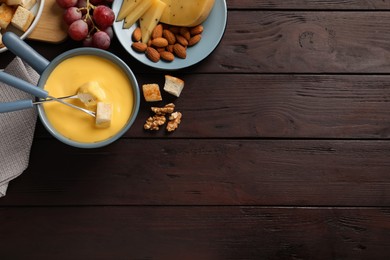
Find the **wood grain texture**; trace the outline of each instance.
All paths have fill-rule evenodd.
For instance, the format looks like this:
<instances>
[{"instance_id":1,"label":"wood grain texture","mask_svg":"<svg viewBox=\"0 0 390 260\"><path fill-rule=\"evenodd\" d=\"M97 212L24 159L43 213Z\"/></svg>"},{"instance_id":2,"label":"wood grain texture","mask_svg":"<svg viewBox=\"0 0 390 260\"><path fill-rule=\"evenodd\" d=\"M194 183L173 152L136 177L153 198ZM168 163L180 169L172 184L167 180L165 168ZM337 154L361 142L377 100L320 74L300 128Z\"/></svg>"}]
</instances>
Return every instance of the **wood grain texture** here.
<instances>
[{"instance_id":1,"label":"wood grain texture","mask_svg":"<svg viewBox=\"0 0 390 260\"><path fill-rule=\"evenodd\" d=\"M12 195L1 200L0 205L169 205L256 205L273 206L277 205L368 206L385 206L390 204L390 183L388 177L390 170L390 142L380 141L346 141L246 140L194 140L188 139L171 140L123 139L107 147L90 151L71 148L51 140L36 140L33 146L29 169L10 185L9 191Z\"/></svg>"},{"instance_id":2,"label":"wood grain texture","mask_svg":"<svg viewBox=\"0 0 390 260\"><path fill-rule=\"evenodd\" d=\"M389 106L390 94L389 1L324 1L288 0L282 1L228 0L228 25L223 40L214 52L202 62L185 70L168 72L185 80L185 87L179 99L164 93L164 102L148 103L142 101L139 115L133 127L118 141L106 147L90 150L72 148L55 140L38 122L28 169L10 184L6 197L0 199L0 259L203 259L207 260L236 259L389 259L390 220L390 129ZM172 101L183 115L182 124L174 134L145 132L142 127L153 105L161 105ZM109 50L124 60L136 74L139 84L158 83L162 86L166 72L152 69L137 63L114 38ZM68 39L58 44L27 40L35 49L50 61L67 50L80 46ZM0 55L0 68L6 66L14 56L7 52Z\"/></svg>"},{"instance_id":3,"label":"wood grain texture","mask_svg":"<svg viewBox=\"0 0 390 260\"><path fill-rule=\"evenodd\" d=\"M45 0L44 8L42 14L38 23L36 27L28 37L28 39L35 40L43 41L51 43L58 43L64 41L67 37L66 25L65 24L62 17L64 10L57 4L55 0Z\"/></svg>"},{"instance_id":4,"label":"wood grain texture","mask_svg":"<svg viewBox=\"0 0 390 260\"><path fill-rule=\"evenodd\" d=\"M389 63L390 49L388 44L390 37L388 30L390 19L387 12L333 12L277 11L273 12L259 11L247 12L246 16L241 16L239 11L230 11L228 18L228 24L225 35L221 43L205 64L201 65L199 71L237 73L370 73L389 73L390 69Z\"/></svg>"},{"instance_id":5,"label":"wood grain texture","mask_svg":"<svg viewBox=\"0 0 390 260\"><path fill-rule=\"evenodd\" d=\"M355 74L360 73L381 74L390 72L390 49L388 44L390 36L387 32L390 27L390 19L387 12L362 12L294 11L247 11L245 16L241 16L241 11L230 11L228 15L228 23L224 38L214 52L199 64L182 72L189 73L332 73ZM115 39L109 50L124 60L137 73L151 72L156 73L160 72L140 64L128 54ZM81 47L76 43L69 41L57 49L51 44L43 45L39 43L29 42L38 52L43 54L51 60L70 47ZM4 68L11 59L11 55L0 63Z\"/></svg>"},{"instance_id":6,"label":"wood grain texture","mask_svg":"<svg viewBox=\"0 0 390 260\"><path fill-rule=\"evenodd\" d=\"M44 259L160 259L174 260L185 259L194 260L261 259L385 259L390 256L390 218L388 209L357 208L269 208L247 207L108 207L52 207L0 208L0 222L8 225L0 225L0 248L3 259Z\"/></svg>"},{"instance_id":7,"label":"wood grain texture","mask_svg":"<svg viewBox=\"0 0 390 260\"><path fill-rule=\"evenodd\" d=\"M206 74L192 75L174 73L185 81L185 86L180 97L176 99L163 91L164 102L145 102L142 96L140 112L135 123L125 136L133 138L159 138L163 137L176 138L329 138L343 138L352 139L356 138L375 139L390 138L390 132L390 77L386 75L357 75L353 76L345 75L263 75L251 74L241 75ZM150 107L155 106L163 106L169 102L175 102L177 110L183 112L183 120L178 130L172 134L168 134L164 129L156 132L144 132L143 125L151 113ZM164 83L164 76L160 74L152 76L148 74L138 74L139 85L150 83L157 83L162 87ZM37 137L49 137L48 132L39 124L36 132Z\"/></svg>"},{"instance_id":8,"label":"wood grain texture","mask_svg":"<svg viewBox=\"0 0 390 260\"><path fill-rule=\"evenodd\" d=\"M305 10L309 9L318 10L379 10L390 10L390 5L389 1L383 0L357 0L335 1L311 0L285 0L281 1L277 0L226 0L228 7L232 9L267 9L271 10L284 9L296 9Z\"/></svg>"}]
</instances>

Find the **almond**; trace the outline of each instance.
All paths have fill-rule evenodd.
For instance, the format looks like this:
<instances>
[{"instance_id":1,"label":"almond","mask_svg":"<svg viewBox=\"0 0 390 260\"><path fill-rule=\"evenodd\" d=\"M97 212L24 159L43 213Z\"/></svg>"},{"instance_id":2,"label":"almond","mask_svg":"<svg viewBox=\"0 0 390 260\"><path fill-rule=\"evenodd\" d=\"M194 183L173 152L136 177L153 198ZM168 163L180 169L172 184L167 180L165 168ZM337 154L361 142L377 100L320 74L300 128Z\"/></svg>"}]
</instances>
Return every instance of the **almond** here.
<instances>
[{"instance_id":1,"label":"almond","mask_svg":"<svg viewBox=\"0 0 390 260\"><path fill-rule=\"evenodd\" d=\"M179 32L181 36L182 35L188 42L190 38L191 37L189 29L186 27L181 27Z\"/></svg>"},{"instance_id":2,"label":"almond","mask_svg":"<svg viewBox=\"0 0 390 260\"><path fill-rule=\"evenodd\" d=\"M176 37L177 42L181 44L183 46L187 46L188 44L188 42L186 38L181 35L177 34Z\"/></svg>"},{"instance_id":3,"label":"almond","mask_svg":"<svg viewBox=\"0 0 390 260\"><path fill-rule=\"evenodd\" d=\"M142 33L140 27L138 27L133 31L132 35L132 39L135 43L136 42L140 41L142 37Z\"/></svg>"},{"instance_id":4,"label":"almond","mask_svg":"<svg viewBox=\"0 0 390 260\"><path fill-rule=\"evenodd\" d=\"M132 47L135 51L140 52L145 52L147 48L147 45L145 43L139 42L133 42L132 45Z\"/></svg>"},{"instance_id":5,"label":"almond","mask_svg":"<svg viewBox=\"0 0 390 260\"><path fill-rule=\"evenodd\" d=\"M204 28L202 25L198 25L196 26L191 28L190 30L190 34L193 35L201 34L203 32Z\"/></svg>"},{"instance_id":6,"label":"almond","mask_svg":"<svg viewBox=\"0 0 390 260\"><path fill-rule=\"evenodd\" d=\"M168 43L167 39L160 37L156 38L154 38L151 43L153 46L158 47L165 47L169 44Z\"/></svg>"},{"instance_id":7,"label":"almond","mask_svg":"<svg viewBox=\"0 0 390 260\"><path fill-rule=\"evenodd\" d=\"M170 28L169 26L169 30L173 33L176 34L179 34L180 30L180 27L176 26L172 26Z\"/></svg>"},{"instance_id":8,"label":"almond","mask_svg":"<svg viewBox=\"0 0 390 260\"><path fill-rule=\"evenodd\" d=\"M153 29L152 34L152 39L158 38L162 37L163 33L163 28L162 24L159 24Z\"/></svg>"},{"instance_id":9,"label":"almond","mask_svg":"<svg viewBox=\"0 0 390 260\"><path fill-rule=\"evenodd\" d=\"M146 51L145 52L146 57L153 62L158 62L160 59L160 55L157 50L151 47L147 47Z\"/></svg>"},{"instance_id":10,"label":"almond","mask_svg":"<svg viewBox=\"0 0 390 260\"><path fill-rule=\"evenodd\" d=\"M188 44L188 46L192 46L196 44L200 41L202 36L200 35L202 34L195 34L197 35L192 36L189 41Z\"/></svg>"},{"instance_id":11,"label":"almond","mask_svg":"<svg viewBox=\"0 0 390 260\"><path fill-rule=\"evenodd\" d=\"M174 54L178 57L184 59L186 58L186 48L180 44L179 43L175 43L177 44L174 44L173 49Z\"/></svg>"},{"instance_id":12,"label":"almond","mask_svg":"<svg viewBox=\"0 0 390 260\"><path fill-rule=\"evenodd\" d=\"M174 33L167 29L166 29L164 30L163 31L163 36L166 40L167 39L169 45L172 45L176 43L176 37Z\"/></svg>"},{"instance_id":13,"label":"almond","mask_svg":"<svg viewBox=\"0 0 390 260\"><path fill-rule=\"evenodd\" d=\"M161 59L165 60L166 61L170 62L174 60L174 54L168 51L164 51L160 53Z\"/></svg>"},{"instance_id":14,"label":"almond","mask_svg":"<svg viewBox=\"0 0 390 260\"><path fill-rule=\"evenodd\" d=\"M171 44L167 46L166 49L168 51L172 53L173 53L173 45L174 47L173 43L171 46Z\"/></svg>"}]
</instances>

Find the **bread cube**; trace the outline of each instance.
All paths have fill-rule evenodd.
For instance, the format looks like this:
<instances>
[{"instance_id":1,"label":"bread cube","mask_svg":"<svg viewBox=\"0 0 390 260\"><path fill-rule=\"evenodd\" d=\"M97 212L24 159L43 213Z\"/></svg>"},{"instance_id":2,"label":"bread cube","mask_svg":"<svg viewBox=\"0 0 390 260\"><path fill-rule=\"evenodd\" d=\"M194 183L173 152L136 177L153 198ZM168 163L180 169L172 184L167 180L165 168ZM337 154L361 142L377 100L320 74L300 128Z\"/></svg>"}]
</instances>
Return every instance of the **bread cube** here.
<instances>
[{"instance_id":1,"label":"bread cube","mask_svg":"<svg viewBox=\"0 0 390 260\"><path fill-rule=\"evenodd\" d=\"M13 17L11 21L11 24L18 29L24 32L29 28L31 24L34 19L34 15L32 12L25 8L21 6L18 6Z\"/></svg>"},{"instance_id":2,"label":"bread cube","mask_svg":"<svg viewBox=\"0 0 390 260\"><path fill-rule=\"evenodd\" d=\"M161 101L162 99L162 98L159 86L160 85L152 83L154 84L145 84L142 86L143 92L144 97L147 102Z\"/></svg>"},{"instance_id":3,"label":"bread cube","mask_svg":"<svg viewBox=\"0 0 390 260\"><path fill-rule=\"evenodd\" d=\"M179 97L184 87L184 81L180 79L169 75L165 75L165 81L164 90L169 93L177 97Z\"/></svg>"},{"instance_id":4,"label":"bread cube","mask_svg":"<svg viewBox=\"0 0 390 260\"><path fill-rule=\"evenodd\" d=\"M106 128L110 126L111 124L113 106L109 103L99 102L97 104L96 116L95 125L98 128Z\"/></svg>"},{"instance_id":5,"label":"bread cube","mask_svg":"<svg viewBox=\"0 0 390 260\"><path fill-rule=\"evenodd\" d=\"M13 10L15 9L9 6L4 3L3 2L0 6L0 28L5 29L7 28L11 21L15 11Z\"/></svg>"},{"instance_id":6,"label":"bread cube","mask_svg":"<svg viewBox=\"0 0 390 260\"><path fill-rule=\"evenodd\" d=\"M11 5L15 6L20 5L25 8L29 10L36 4L36 0L5 0L5 2L7 5Z\"/></svg>"}]
</instances>

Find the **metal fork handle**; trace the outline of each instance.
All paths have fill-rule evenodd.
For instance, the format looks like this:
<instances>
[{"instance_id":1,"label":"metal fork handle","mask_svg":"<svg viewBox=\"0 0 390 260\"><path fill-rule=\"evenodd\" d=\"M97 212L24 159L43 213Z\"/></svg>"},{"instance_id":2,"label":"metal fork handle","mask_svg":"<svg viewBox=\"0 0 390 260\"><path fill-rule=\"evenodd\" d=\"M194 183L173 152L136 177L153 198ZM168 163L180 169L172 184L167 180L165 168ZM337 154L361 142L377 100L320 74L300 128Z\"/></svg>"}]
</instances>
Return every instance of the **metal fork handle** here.
<instances>
[{"instance_id":1,"label":"metal fork handle","mask_svg":"<svg viewBox=\"0 0 390 260\"><path fill-rule=\"evenodd\" d=\"M72 104L64 101L60 99L50 96L47 97L49 98L56 101L60 103L68 106L78 110L86 113L90 115L91 116L96 117L96 113L87 109L82 108Z\"/></svg>"}]
</instances>

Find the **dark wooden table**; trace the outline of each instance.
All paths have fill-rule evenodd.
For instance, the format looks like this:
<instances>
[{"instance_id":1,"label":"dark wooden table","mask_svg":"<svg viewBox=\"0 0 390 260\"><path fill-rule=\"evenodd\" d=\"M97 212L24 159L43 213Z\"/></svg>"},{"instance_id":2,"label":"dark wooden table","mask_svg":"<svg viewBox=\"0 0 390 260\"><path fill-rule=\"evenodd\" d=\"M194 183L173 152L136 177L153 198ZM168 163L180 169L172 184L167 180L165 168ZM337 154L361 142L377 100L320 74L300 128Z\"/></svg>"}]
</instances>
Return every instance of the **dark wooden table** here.
<instances>
[{"instance_id":1,"label":"dark wooden table","mask_svg":"<svg viewBox=\"0 0 390 260\"><path fill-rule=\"evenodd\" d=\"M150 104L143 101L135 124L119 141L101 149L85 150L69 147L52 138L38 121L28 169L10 184L6 197L0 199L0 259L390 259L390 2L380 0L362 1L248 0L228 0L228 24L223 40L215 51L204 61L188 69L170 73L185 80L185 88L180 98L173 101L183 114L182 124L174 134L144 132L143 124L149 115ZM109 50L124 59L134 71L140 84L155 82L163 85L165 72L150 69L133 60L115 40ZM65 51L80 45L69 40L57 45L28 41L37 51L50 60ZM0 54L0 67L4 67L14 58L10 52Z\"/></svg>"}]
</instances>

